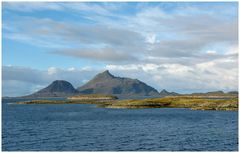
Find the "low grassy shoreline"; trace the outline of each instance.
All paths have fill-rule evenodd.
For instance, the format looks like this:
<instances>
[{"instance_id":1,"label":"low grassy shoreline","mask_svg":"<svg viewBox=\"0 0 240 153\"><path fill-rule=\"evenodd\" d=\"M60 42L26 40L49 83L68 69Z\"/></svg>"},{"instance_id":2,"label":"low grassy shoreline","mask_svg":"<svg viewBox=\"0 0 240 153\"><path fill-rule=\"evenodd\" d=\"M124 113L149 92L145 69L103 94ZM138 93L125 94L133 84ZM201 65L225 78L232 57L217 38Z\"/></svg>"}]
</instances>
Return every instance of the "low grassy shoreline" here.
<instances>
[{"instance_id":1,"label":"low grassy shoreline","mask_svg":"<svg viewBox=\"0 0 240 153\"><path fill-rule=\"evenodd\" d=\"M73 96L66 98L69 100L82 100L80 101L85 100L112 100L119 99L115 96L111 95L97 94L91 94L89 95L81 95Z\"/></svg>"},{"instance_id":2,"label":"low grassy shoreline","mask_svg":"<svg viewBox=\"0 0 240 153\"><path fill-rule=\"evenodd\" d=\"M224 100L209 99L196 97L179 96L175 96L173 97L157 98L138 100L126 100L118 101L109 105L105 105L105 107L110 108L189 108L193 110L238 110L238 99L236 98Z\"/></svg>"},{"instance_id":3,"label":"low grassy shoreline","mask_svg":"<svg viewBox=\"0 0 240 153\"><path fill-rule=\"evenodd\" d=\"M188 108L194 110L228 110L237 111L238 109L238 98L236 97L232 97L228 99L208 99L203 97L185 96L174 96L170 97L158 98L153 98L138 100L133 99L129 100L106 99L100 99L92 98L94 99L89 98L85 99L74 99L60 100L35 100L18 102L15 104L94 104L98 107L111 108Z\"/></svg>"},{"instance_id":4,"label":"low grassy shoreline","mask_svg":"<svg viewBox=\"0 0 240 153\"><path fill-rule=\"evenodd\" d=\"M103 104L111 102L109 103L113 102L109 100L94 100L88 99L90 100L38 100L22 101L14 103L16 104L101 104L99 103Z\"/></svg>"}]
</instances>

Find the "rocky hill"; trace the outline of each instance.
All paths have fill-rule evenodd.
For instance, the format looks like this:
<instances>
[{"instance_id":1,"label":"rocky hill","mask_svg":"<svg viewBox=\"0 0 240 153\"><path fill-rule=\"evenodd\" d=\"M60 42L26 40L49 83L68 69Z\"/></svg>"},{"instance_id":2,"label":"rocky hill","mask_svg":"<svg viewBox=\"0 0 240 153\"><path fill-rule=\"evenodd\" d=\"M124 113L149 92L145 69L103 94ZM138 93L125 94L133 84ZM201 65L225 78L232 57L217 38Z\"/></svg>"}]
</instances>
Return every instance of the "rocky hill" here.
<instances>
[{"instance_id":1,"label":"rocky hill","mask_svg":"<svg viewBox=\"0 0 240 153\"><path fill-rule=\"evenodd\" d=\"M140 81L137 79L125 78L113 76L108 70L98 74L91 80L84 85L76 89L82 94L107 94L125 96L159 96L159 94L157 90Z\"/></svg>"},{"instance_id":2,"label":"rocky hill","mask_svg":"<svg viewBox=\"0 0 240 153\"><path fill-rule=\"evenodd\" d=\"M38 91L30 95L26 96L23 97L26 98L33 98L50 97L65 97L74 95L78 93L78 92L72 85L72 84L66 81L62 80L55 80L57 81L53 81L50 85L45 88Z\"/></svg>"},{"instance_id":3,"label":"rocky hill","mask_svg":"<svg viewBox=\"0 0 240 153\"><path fill-rule=\"evenodd\" d=\"M178 93L174 92L168 92L168 91L164 89L159 93L161 97L170 96L175 96L180 95Z\"/></svg>"}]
</instances>

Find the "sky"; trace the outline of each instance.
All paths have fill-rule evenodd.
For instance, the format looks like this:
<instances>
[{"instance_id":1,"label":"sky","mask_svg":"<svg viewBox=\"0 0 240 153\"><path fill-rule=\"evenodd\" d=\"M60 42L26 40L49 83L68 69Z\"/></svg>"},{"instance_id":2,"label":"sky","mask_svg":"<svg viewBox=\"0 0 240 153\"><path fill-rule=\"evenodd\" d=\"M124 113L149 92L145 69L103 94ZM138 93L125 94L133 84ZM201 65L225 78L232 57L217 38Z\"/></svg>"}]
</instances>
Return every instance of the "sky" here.
<instances>
[{"instance_id":1,"label":"sky","mask_svg":"<svg viewBox=\"0 0 240 153\"><path fill-rule=\"evenodd\" d=\"M232 2L118 2L22 2L3 2L2 9L2 84L3 96L20 96L32 93L46 86L55 80L67 80L75 87L79 87L88 81L98 73L107 70L114 75L123 77L136 78L146 83L159 91L163 89L181 93L204 92L220 90L229 91L238 90L238 2Z\"/></svg>"}]
</instances>

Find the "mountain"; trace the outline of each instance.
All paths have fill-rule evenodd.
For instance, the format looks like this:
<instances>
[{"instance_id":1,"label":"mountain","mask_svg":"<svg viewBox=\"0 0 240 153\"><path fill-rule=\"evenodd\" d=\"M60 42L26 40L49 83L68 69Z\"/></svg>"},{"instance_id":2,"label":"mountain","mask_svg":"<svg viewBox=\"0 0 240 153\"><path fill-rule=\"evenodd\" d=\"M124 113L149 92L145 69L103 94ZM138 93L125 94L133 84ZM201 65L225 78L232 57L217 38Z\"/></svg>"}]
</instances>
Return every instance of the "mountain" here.
<instances>
[{"instance_id":1,"label":"mountain","mask_svg":"<svg viewBox=\"0 0 240 153\"><path fill-rule=\"evenodd\" d=\"M168 91L164 89L158 94L161 94L159 95L163 97L168 96L176 96L180 94L173 92L168 92Z\"/></svg>"},{"instance_id":2,"label":"mountain","mask_svg":"<svg viewBox=\"0 0 240 153\"><path fill-rule=\"evenodd\" d=\"M232 91L228 92L228 94L234 94L238 95L238 91Z\"/></svg>"},{"instance_id":3,"label":"mountain","mask_svg":"<svg viewBox=\"0 0 240 153\"><path fill-rule=\"evenodd\" d=\"M200 93L193 93L190 95L197 95L195 96L200 95L198 96L203 95L208 96L206 95L213 96L217 96L226 94L222 91L210 91L212 92Z\"/></svg>"},{"instance_id":4,"label":"mountain","mask_svg":"<svg viewBox=\"0 0 240 153\"><path fill-rule=\"evenodd\" d=\"M107 70L103 72L98 74L91 80L84 85L76 89L82 94L110 94L120 96L159 96L159 94L157 90L140 81L136 79L118 77L114 76Z\"/></svg>"},{"instance_id":5,"label":"mountain","mask_svg":"<svg viewBox=\"0 0 240 153\"><path fill-rule=\"evenodd\" d=\"M224 92L222 91L210 91L212 92L208 92L205 94L215 95L224 94Z\"/></svg>"},{"instance_id":6,"label":"mountain","mask_svg":"<svg viewBox=\"0 0 240 153\"><path fill-rule=\"evenodd\" d=\"M78 93L78 92L72 85L72 84L66 81L62 80L55 80L57 81L53 81L50 85L45 88L38 91L30 95L26 96L23 97L26 98L32 98L49 97L65 97L73 95Z\"/></svg>"}]
</instances>

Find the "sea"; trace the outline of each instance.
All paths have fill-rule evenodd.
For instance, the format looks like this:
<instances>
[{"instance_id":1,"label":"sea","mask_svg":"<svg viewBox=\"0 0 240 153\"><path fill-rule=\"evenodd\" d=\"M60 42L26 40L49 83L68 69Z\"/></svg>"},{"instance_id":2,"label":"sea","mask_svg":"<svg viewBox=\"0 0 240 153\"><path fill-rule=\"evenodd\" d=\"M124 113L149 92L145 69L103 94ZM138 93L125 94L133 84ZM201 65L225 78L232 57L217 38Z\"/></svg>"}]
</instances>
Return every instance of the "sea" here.
<instances>
[{"instance_id":1,"label":"sea","mask_svg":"<svg viewBox=\"0 0 240 153\"><path fill-rule=\"evenodd\" d=\"M2 151L238 151L238 111L209 111L195 110L176 108L131 109L120 109L98 108L94 105L82 104L48 104L18 105L14 103L18 101L23 101L23 99L3 99L2 104Z\"/></svg>"}]
</instances>

